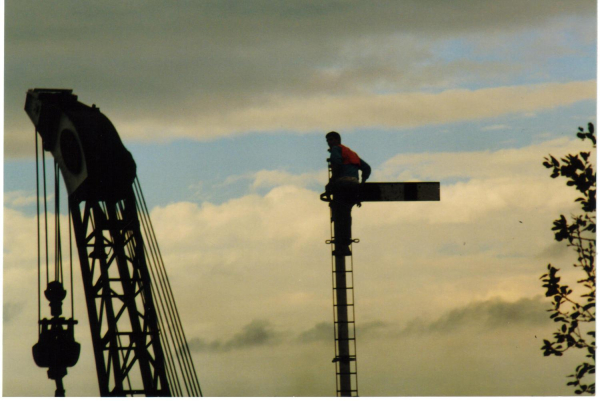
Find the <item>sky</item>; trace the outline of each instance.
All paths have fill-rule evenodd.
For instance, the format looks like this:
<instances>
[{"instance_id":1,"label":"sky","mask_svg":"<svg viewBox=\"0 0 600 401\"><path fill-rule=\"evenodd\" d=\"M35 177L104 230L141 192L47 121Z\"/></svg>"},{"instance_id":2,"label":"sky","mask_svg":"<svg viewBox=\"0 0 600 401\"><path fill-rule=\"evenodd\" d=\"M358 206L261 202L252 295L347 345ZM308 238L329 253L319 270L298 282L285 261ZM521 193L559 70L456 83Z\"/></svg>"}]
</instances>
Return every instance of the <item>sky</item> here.
<instances>
[{"instance_id":1,"label":"sky","mask_svg":"<svg viewBox=\"0 0 600 401\"><path fill-rule=\"evenodd\" d=\"M52 396L55 383L32 361L31 348L37 341L37 278L34 127L23 110L26 91L33 88L71 88L83 104L95 104L111 120L134 159L202 387L204 396L335 396L335 379L332 304L329 207L318 198L327 181L325 132L337 130L345 143L373 167L371 182L440 181L441 202L375 203L353 209L354 265L359 395L364 396L556 396L573 394L566 382L583 354L544 357L540 346L554 331L540 279L549 262L562 269L566 282L577 280L573 251L553 240L552 220L576 211L576 194L542 167L543 157L585 151L589 147L575 137L577 127L596 122L597 12L595 1L519 0L285 1L77 1L5 0L4 123L3 396ZM80 360L64 379L68 396L98 396L98 390L79 272L75 267L76 340L83 345Z\"/></svg>"}]
</instances>

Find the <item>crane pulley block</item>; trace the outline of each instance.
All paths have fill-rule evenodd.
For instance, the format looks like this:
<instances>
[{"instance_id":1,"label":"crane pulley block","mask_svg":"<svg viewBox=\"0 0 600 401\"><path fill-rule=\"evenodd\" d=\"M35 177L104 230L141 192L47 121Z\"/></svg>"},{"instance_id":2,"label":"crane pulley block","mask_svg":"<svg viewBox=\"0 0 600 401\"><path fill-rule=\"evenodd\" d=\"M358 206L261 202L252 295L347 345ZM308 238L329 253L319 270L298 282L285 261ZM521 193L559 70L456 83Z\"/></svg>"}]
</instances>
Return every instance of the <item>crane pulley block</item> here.
<instances>
[{"instance_id":1,"label":"crane pulley block","mask_svg":"<svg viewBox=\"0 0 600 401\"><path fill-rule=\"evenodd\" d=\"M81 346L75 341L74 334L74 325L78 323L74 319L54 318L52 319L43 319L40 321L41 331L38 342L32 349L34 360L37 366L45 368L65 368L75 366L79 358Z\"/></svg>"},{"instance_id":2,"label":"crane pulley block","mask_svg":"<svg viewBox=\"0 0 600 401\"><path fill-rule=\"evenodd\" d=\"M66 296L66 292L61 282L55 281L49 283L44 293L50 304L52 319L43 318L39 322L40 329L38 342L32 348L32 352L34 360L37 366L44 368L48 368L48 377L56 382L57 388L55 394L58 396L64 396L65 392L62 379L67 373L67 368L75 366L79 358L81 345L75 341L74 334L74 327L78 322L72 318L68 319L62 316L62 302Z\"/></svg>"}]
</instances>

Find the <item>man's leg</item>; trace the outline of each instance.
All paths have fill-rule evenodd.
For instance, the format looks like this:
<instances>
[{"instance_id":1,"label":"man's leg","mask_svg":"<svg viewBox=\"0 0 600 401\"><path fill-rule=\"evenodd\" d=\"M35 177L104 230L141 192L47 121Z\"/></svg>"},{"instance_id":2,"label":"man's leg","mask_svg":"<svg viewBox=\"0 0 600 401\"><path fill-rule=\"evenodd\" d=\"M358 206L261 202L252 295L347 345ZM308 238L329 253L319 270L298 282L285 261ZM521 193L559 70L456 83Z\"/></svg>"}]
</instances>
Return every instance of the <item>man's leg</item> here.
<instances>
[{"instance_id":1,"label":"man's leg","mask_svg":"<svg viewBox=\"0 0 600 401\"><path fill-rule=\"evenodd\" d=\"M346 191L339 191L334 196L334 200L330 203L334 225L335 249L345 255L350 255L351 253L349 247L352 241L351 227L352 223L351 210L354 205L354 199L353 194Z\"/></svg>"}]
</instances>

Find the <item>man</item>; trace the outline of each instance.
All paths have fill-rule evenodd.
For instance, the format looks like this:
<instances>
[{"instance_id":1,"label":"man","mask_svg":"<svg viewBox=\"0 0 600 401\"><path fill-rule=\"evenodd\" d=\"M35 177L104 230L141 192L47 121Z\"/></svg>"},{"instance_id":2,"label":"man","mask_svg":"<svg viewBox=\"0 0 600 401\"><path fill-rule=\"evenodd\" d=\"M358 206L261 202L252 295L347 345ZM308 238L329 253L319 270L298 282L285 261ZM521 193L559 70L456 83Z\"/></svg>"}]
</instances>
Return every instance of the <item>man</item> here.
<instances>
[{"instance_id":1,"label":"man","mask_svg":"<svg viewBox=\"0 0 600 401\"><path fill-rule=\"evenodd\" d=\"M329 202L332 210L332 217L336 230L335 247L336 253L346 256L351 254L349 246L352 242L351 235L351 208L358 203L358 197L360 188L359 183L359 171L361 171L361 183L366 182L372 172L370 166L353 151L349 148L341 144L341 137L339 133L332 131L327 134L326 138L331 156L329 160L332 173L330 180L326 187L326 196L333 195L333 200Z\"/></svg>"},{"instance_id":2,"label":"man","mask_svg":"<svg viewBox=\"0 0 600 401\"><path fill-rule=\"evenodd\" d=\"M330 160L332 171L332 175L330 183L333 187L345 186L346 185L358 184L359 171L362 172L361 183L364 183L369 177L371 173L371 167L353 151L349 148L341 144L341 135L333 130L326 135L326 139L329 146L329 151L331 154Z\"/></svg>"}]
</instances>

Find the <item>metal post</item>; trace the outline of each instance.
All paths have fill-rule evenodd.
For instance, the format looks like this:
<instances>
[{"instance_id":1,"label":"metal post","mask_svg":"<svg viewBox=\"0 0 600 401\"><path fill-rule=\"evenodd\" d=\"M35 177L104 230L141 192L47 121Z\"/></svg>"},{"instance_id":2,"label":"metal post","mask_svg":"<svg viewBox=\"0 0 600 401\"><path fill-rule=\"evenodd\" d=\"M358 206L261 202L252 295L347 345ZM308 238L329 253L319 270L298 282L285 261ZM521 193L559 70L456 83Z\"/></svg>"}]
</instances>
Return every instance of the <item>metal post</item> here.
<instances>
[{"instance_id":1,"label":"metal post","mask_svg":"<svg viewBox=\"0 0 600 401\"><path fill-rule=\"evenodd\" d=\"M349 329L347 289L345 256L335 256L335 273L336 321L339 371L340 393L341 396L352 396L350 358Z\"/></svg>"},{"instance_id":2,"label":"metal post","mask_svg":"<svg viewBox=\"0 0 600 401\"><path fill-rule=\"evenodd\" d=\"M320 199L329 203L331 210L331 222L333 223L332 238L328 243L334 244L333 254L334 258L333 279L334 295L334 326L336 350L336 356L333 361L336 365L336 380L338 396L358 396L357 382L356 339L353 286L353 268L351 262L349 270L346 264L346 257L351 255L350 244L358 241L352 239L351 230L351 210L353 205L365 202L422 201L440 201L440 182L411 182L409 183L364 183L357 187L348 186L344 187L328 185L325 193L321 194Z\"/></svg>"},{"instance_id":3,"label":"metal post","mask_svg":"<svg viewBox=\"0 0 600 401\"><path fill-rule=\"evenodd\" d=\"M346 261L348 245L346 236L350 234L342 225L339 220L351 221L351 208L346 206L333 211L338 205L335 201L330 204L332 208L332 215L337 217L338 221L334 221L334 248L335 268L333 272L334 298L334 327L336 346L336 357L333 361L337 363L337 372L338 395L343 396L357 396L356 379L356 366L354 318L354 305L352 271L347 269Z\"/></svg>"}]
</instances>

